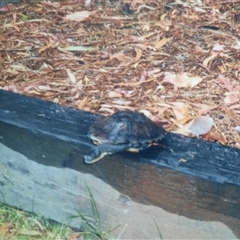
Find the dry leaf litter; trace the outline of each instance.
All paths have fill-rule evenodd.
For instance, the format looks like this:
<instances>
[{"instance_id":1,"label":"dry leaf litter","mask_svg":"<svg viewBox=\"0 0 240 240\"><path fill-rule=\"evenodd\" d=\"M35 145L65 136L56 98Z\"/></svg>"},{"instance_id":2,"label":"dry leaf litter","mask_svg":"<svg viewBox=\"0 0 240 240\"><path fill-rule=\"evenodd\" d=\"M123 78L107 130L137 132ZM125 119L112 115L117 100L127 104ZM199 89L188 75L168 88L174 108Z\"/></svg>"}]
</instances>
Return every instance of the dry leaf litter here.
<instances>
[{"instance_id":1,"label":"dry leaf litter","mask_svg":"<svg viewBox=\"0 0 240 240\"><path fill-rule=\"evenodd\" d=\"M240 14L240 1L221 1L201 0L195 1L177 0L173 1L161 0L127 0L123 1L113 0L106 1L81 0L70 0L58 2L42 1L34 5L28 4L1 6L0 11L0 54L1 58L0 79L0 88L6 90L37 97L76 108L108 115L120 110L140 110L153 120L162 123L167 130L187 135L200 135L205 139L240 148Z\"/></svg>"}]
</instances>

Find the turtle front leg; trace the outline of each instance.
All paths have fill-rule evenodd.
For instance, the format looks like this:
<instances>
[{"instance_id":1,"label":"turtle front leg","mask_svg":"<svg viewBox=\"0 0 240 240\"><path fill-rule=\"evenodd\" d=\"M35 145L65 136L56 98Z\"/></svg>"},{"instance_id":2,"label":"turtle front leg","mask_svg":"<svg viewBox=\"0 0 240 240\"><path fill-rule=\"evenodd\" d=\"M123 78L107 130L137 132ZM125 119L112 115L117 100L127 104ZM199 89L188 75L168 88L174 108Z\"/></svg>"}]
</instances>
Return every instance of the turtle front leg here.
<instances>
[{"instance_id":1,"label":"turtle front leg","mask_svg":"<svg viewBox=\"0 0 240 240\"><path fill-rule=\"evenodd\" d=\"M115 144L117 145L111 144L103 144L96 146L96 147L88 152L84 157L84 163L89 164L91 164L98 161L104 157L105 155L109 155L114 153L119 152L125 151L129 149L129 145L127 144Z\"/></svg>"}]
</instances>

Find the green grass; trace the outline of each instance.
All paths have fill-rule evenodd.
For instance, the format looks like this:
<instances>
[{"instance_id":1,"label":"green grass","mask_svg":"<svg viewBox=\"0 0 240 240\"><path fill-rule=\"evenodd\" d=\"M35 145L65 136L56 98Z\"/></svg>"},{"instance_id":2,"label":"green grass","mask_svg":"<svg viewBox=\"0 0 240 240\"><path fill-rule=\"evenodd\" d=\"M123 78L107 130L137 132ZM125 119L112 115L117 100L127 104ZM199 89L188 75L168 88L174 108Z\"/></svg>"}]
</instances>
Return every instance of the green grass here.
<instances>
[{"instance_id":1,"label":"green grass","mask_svg":"<svg viewBox=\"0 0 240 240\"><path fill-rule=\"evenodd\" d=\"M4 204L0 203L0 239L3 240L65 240L69 239L73 231L68 227L61 224L46 220L42 217L19 210L15 208L10 207Z\"/></svg>"},{"instance_id":2,"label":"green grass","mask_svg":"<svg viewBox=\"0 0 240 240\"><path fill-rule=\"evenodd\" d=\"M79 240L107 240L111 239L110 234L115 228L109 231L105 231L102 227L102 223L98 209L92 193L89 188L87 184L85 183L87 189L89 194L90 202L92 211L92 215L87 215L83 213L79 212L76 216L72 216L69 218L79 218L79 222L80 221L85 224L83 231L79 232L75 232L69 227L59 223L49 220L47 220L35 214L25 212L21 210L8 206L4 204L0 203L0 240Z\"/></svg>"},{"instance_id":3,"label":"green grass","mask_svg":"<svg viewBox=\"0 0 240 240\"><path fill-rule=\"evenodd\" d=\"M78 212L78 215L70 217L73 218L81 218L81 219L85 224L85 229L83 233L83 239L92 239L107 240L111 239L110 233L115 230L118 226L110 230L106 231L103 229L101 219L95 200L93 195L91 191L86 182L85 181L86 188L87 188L90 199L91 207L92 211L92 215L87 215L80 212Z\"/></svg>"}]
</instances>

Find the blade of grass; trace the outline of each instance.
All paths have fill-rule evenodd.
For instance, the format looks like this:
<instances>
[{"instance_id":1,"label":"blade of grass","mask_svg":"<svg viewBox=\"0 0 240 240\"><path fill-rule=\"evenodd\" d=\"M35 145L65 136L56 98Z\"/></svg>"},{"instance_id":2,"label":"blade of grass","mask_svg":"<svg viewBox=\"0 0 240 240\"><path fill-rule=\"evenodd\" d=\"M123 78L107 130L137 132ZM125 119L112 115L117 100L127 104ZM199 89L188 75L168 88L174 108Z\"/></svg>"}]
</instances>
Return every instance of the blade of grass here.
<instances>
[{"instance_id":1,"label":"blade of grass","mask_svg":"<svg viewBox=\"0 0 240 240\"><path fill-rule=\"evenodd\" d=\"M153 219L157 228L158 233L161 240L163 240L163 238L159 227L154 217Z\"/></svg>"},{"instance_id":2,"label":"blade of grass","mask_svg":"<svg viewBox=\"0 0 240 240\"><path fill-rule=\"evenodd\" d=\"M93 213L95 217L95 219L96 219L98 220L100 225L101 225L100 214L99 214L97 206L95 200L91 191L86 182L85 181L85 185L88 191L88 192L90 199L93 212Z\"/></svg>"}]
</instances>

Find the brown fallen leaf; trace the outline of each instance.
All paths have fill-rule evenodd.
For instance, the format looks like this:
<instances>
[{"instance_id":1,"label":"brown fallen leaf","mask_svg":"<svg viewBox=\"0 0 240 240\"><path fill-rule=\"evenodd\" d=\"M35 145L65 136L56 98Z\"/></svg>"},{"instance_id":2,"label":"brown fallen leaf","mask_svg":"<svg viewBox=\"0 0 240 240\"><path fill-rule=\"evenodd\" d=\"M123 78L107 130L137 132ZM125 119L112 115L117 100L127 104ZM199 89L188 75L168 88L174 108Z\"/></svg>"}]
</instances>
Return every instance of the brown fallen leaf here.
<instances>
[{"instance_id":1,"label":"brown fallen leaf","mask_svg":"<svg viewBox=\"0 0 240 240\"><path fill-rule=\"evenodd\" d=\"M223 136L224 135L218 132L210 132L210 136L208 136L212 139L217 141L222 144L226 144L228 142L227 139Z\"/></svg>"},{"instance_id":2,"label":"brown fallen leaf","mask_svg":"<svg viewBox=\"0 0 240 240\"><path fill-rule=\"evenodd\" d=\"M132 59L124 54L125 53L119 52L117 53L116 53L110 56L111 61L112 59L116 59L121 62L126 63L128 64L129 62L130 64Z\"/></svg>"},{"instance_id":3,"label":"brown fallen leaf","mask_svg":"<svg viewBox=\"0 0 240 240\"><path fill-rule=\"evenodd\" d=\"M178 121L182 121L184 118L186 123L186 121L190 120L189 119L189 114L190 116L189 110L189 106L186 104L182 102L173 102L175 103L171 103L171 107L175 116L176 120ZM181 122L182 125L184 122Z\"/></svg>"},{"instance_id":4,"label":"brown fallen leaf","mask_svg":"<svg viewBox=\"0 0 240 240\"><path fill-rule=\"evenodd\" d=\"M235 104L233 105L232 105L229 107L227 108L230 110L240 109L240 104Z\"/></svg>"},{"instance_id":5,"label":"brown fallen leaf","mask_svg":"<svg viewBox=\"0 0 240 240\"><path fill-rule=\"evenodd\" d=\"M216 80L213 82L218 83L219 86L226 89L230 92L234 89L235 86L234 85L229 79L224 76L225 75L220 74Z\"/></svg>"},{"instance_id":6,"label":"brown fallen leaf","mask_svg":"<svg viewBox=\"0 0 240 240\"><path fill-rule=\"evenodd\" d=\"M47 50L52 48L56 48L59 44L59 42L56 42L52 41L50 42L45 46L44 46L39 49L39 53L41 53Z\"/></svg>"},{"instance_id":7,"label":"brown fallen leaf","mask_svg":"<svg viewBox=\"0 0 240 240\"><path fill-rule=\"evenodd\" d=\"M84 239L84 237L81 237L81 233L72 233L72 234L71 233L68 240L79 240L79 239ZM82 234L82 235L84 235ZM81 238L80 237L81 237Z\"/></svg>"},{"instance_id":8,"label":"brown fallen leaf","mask_svg":"<svg viewBox=\"0 0 240 240\"><path fill-rule=\"evenodd\" d=\"M191 105L196 106L194 107L200 108L198 112L199 115L203 115L206 114L212 110L218 107L216 106L218 105L213 105L213 106L205 104L199 103L191 103Z\"/></svg>"},{"instance_id":9,"label":"brown fallen leaf","mask_svg":"<svg viewBox=\"0 0 240 240\"><path fill-rule=\"evenodd\" d=\"M139 61L142 55L142 50L140 48L136 48L134 49L136 53L136 55L135 60L134 58L131 62L131 64L135 63Z\"/></svg>"},{"instance_id":10,"label":"brown fallen leaf","mask_svg":"<svg viewBox=\"0 0 240 240\"><path fill-rule=\"evenodd\" d=\"M161 28L165 31L168 31L171 25L172 25L172 21L166 20L162 20L157 22L156 21L155 26L157 26Z\"/></svg>"},{"instance_id":11,"label":"brown fallen leaf","mask_svg":"<svg viewBox=\"0 0 240 240\"><path fill-rule=\"evenodd\" d=\"M86 96L79 102L78 107L78 109L83 109L85 106L88 100L88 97Z\"/></svg>"},{"instance_id":12,"label":"brown fallen leaf","mask_svg":"<svg viewBox=\"0 0 240 240\"><path fill-rule=\"evenodd\" d=\"M1 223L0 230L0 238L4 238L8 230L8 228L9 224L7 223Z\"/></svg>"}]
</instances>

